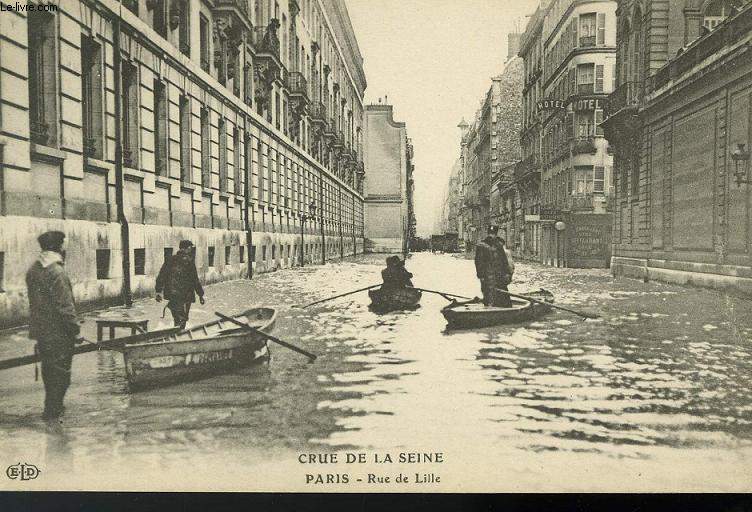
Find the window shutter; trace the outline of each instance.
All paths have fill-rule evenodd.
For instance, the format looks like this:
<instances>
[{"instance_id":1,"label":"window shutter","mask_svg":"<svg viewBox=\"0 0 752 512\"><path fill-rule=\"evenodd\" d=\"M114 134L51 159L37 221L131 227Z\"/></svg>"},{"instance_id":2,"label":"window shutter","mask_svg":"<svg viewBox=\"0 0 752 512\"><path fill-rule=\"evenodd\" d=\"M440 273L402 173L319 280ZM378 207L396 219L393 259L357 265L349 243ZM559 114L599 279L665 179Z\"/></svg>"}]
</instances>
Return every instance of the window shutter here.
<instances>
[{"instance_id":1,"label":"window shutter","mask_svg":"<svg viewBox=\"0 0 752 512\"><path fill-rule=\"evenodd\" d=\"M603 121L603 110L598 109L595 112L596 135L602 136L603 134L603 127L602 129L601 124Z\"/></svg>"},{"instance_id":2,"label":"window shutter","mask_svg":"<svg viewBox=\"0 0 752 512\"><path fill-rule=\"evenodd\" d=\"M565 119L566 129L567 138L570 139L574 138L574 117L572 112L568 112Z\"/></svg>"},{"instance_id":3,"label":"window shutter","mask_svg":"<svg viewBox=\"0 0 752 512\"><path fill-rule=\"evenodd\" d=\"M597 13L597 36L596 45L605 45L605 13Z\"/></svg>"},{"instance_id":4,"label":"window shutter","mask_svg":"<svg viewBox=\"0 0 752 512\"><path fill-rule=\"evenodd\" d=\"M595 92L603 92L604 80L604 65L595 65Z\"/></svg>"}]
</instances>

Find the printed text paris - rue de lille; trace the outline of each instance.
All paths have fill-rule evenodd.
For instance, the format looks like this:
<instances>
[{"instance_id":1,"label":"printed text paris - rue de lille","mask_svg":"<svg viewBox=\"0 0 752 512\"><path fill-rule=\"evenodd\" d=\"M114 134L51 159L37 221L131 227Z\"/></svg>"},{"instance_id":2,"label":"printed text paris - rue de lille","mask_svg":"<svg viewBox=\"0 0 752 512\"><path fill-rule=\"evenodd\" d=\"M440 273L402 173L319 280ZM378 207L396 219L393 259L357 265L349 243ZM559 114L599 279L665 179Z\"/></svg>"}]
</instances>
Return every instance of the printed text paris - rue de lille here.
<instances>
[{"instance_id":1,"label":"printed text paris - rue de lille","mask_svg":"<svg viewBox=\"0 0 752 512\"><path fill-rule=\"evenodd\" d=\"M436 472L429 469L434 465L445 463L445 458L443 452L415 452L381 453L345 452L343 453L302 453L298 455L298 463L306 466L305 483L309 485L344 484L354 483L377 484L437 484L441 482L441 478ZM370 472L359 474L355 466L362 464L384 464L385 472ZM386 469L392 464L409 465L414 463L419 470L407 472ZM338 465L344 465L349 471L339 471ZM323 472L321 466L327 467Z\"/></svg>"}]
</instances>

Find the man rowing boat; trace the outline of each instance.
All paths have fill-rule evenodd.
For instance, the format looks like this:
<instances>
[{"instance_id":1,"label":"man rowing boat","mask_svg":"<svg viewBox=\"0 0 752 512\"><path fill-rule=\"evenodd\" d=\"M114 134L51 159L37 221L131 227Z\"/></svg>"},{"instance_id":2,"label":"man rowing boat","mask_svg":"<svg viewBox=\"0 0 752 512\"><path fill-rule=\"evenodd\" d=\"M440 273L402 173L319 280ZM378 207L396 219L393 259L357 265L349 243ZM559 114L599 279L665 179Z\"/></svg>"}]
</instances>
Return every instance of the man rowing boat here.
<instances>
[{"instance_id":1,"label":"man rowing boat","mask_svg":"<svg viewBox=\"0 0 752 512\"><path fill-rule=\"evenodd\" d=\"M389 256L386 260L387 268L382 270L383 283L381 287L381 291L391 291L408 287L414 287L411 279L414 275L405 269L404 265L404 261L399 258L399 256Z\"/></svg>"}]
</instances>

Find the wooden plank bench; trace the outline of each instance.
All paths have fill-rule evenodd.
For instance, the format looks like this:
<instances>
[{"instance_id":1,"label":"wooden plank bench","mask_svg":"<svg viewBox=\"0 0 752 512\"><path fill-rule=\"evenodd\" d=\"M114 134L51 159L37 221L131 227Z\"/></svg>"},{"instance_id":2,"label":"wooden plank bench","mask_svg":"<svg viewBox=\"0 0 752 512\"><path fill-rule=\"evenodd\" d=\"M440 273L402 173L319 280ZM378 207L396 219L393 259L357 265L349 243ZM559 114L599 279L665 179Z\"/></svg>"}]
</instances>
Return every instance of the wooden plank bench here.
<instances>
[{"instance_id":1,"label":"wooden plank bench","mask_svg":"<svg viewBox=\"0 0 752 512\"><path fill-rule=\"evenodd\" d=\"M113 339L115 336L115 329L119 327L130 328L132 336L138 333L146 333L148 330L148 320L142 319L122 319L124 318L110 319L105 318L96 320L97 328L97 341L103 341L104 328L109 328L109 339Z\"/></svg>"}]
</instances>

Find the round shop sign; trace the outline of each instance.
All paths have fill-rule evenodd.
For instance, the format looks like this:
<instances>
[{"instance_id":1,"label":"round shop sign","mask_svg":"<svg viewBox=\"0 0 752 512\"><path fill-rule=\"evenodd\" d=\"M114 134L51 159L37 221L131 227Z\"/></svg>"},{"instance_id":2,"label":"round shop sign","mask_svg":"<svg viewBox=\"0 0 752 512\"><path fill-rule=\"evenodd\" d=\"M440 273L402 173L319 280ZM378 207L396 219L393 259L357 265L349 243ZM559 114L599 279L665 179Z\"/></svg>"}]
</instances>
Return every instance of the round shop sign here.
<instances>
[{"instance_id":1,"label":"round shop sign","mask_svg":"<svg viewBox=\"0 0 752 512\"><path fill-rule=\"evenodd\" d=\"M562 231L566 229L566 225L564 222L560 221L557 221L554 226L557 231Z\"/></svg>"}]
</instances>

